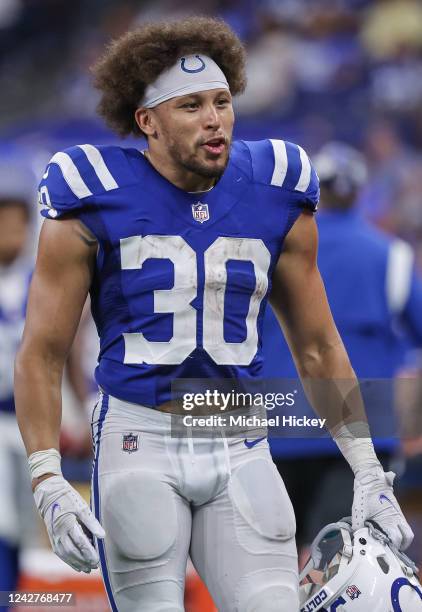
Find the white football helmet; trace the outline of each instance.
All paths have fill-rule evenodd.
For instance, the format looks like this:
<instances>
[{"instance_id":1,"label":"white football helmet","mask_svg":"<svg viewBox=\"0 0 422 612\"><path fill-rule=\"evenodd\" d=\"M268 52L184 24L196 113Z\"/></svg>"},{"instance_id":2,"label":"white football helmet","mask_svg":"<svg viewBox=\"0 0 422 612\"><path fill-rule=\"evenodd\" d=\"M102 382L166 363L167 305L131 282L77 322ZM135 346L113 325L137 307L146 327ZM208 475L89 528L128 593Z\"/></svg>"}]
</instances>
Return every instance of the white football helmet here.
<instances>
[{"instance_id":1,"label":"white football helmet","mask_svg":"<svg viewBox=\"0 0 422 612\"><path fill-rule=\"evenodd\" d=\"M312 544L310 558L300 575L300 612L422 612L422 588L417 576L417 567L404 553L397 550L386 535L371 521L365 522L365 527L352 532L351 519L347 518L335 523L329 524L319 532Z\"/></svg>"}]
</instances>

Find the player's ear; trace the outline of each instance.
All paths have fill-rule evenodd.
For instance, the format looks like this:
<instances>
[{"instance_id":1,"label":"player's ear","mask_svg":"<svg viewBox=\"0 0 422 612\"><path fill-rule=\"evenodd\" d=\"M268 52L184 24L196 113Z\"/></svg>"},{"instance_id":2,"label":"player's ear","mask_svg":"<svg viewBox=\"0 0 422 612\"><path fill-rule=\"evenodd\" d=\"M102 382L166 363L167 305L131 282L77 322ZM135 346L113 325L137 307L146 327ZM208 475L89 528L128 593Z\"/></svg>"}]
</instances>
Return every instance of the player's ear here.
<instances>
[{"instance_id":1,"label":"player's ear","mask_svg":"<svg viewBox=\"0 0 422 612\"><path fill-rule=\"evenodd\" d=\"M147 137L157 138L157 128L156 119L154 114L151 109L143 108L138 108L135 112L135 119L137 124L140 129Z\"/></svg>"}]
</instances>

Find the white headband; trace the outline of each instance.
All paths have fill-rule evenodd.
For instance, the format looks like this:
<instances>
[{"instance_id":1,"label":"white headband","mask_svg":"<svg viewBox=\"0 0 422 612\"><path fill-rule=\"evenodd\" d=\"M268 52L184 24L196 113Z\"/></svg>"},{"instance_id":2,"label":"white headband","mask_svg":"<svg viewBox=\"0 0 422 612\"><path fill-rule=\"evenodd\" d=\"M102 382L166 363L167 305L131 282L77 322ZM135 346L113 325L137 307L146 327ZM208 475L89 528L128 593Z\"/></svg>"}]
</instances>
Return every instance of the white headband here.
<instances>
[{"instance_id":1,"label":"white headband","mask_svg":"<svg viewBox=\"0 0 422 612\"><path fill-rule=\"evenodd\" d=\"M158 77L155 82L149 85L146 89L143 100L141 101L140 106L146 108L152 108L172 98L202 91L222 88L229 90L229 86L226 77L218 65L210 57L203 55L190 55L179 59L172 67L162 72Z\"/></svg>"}]
</instances>

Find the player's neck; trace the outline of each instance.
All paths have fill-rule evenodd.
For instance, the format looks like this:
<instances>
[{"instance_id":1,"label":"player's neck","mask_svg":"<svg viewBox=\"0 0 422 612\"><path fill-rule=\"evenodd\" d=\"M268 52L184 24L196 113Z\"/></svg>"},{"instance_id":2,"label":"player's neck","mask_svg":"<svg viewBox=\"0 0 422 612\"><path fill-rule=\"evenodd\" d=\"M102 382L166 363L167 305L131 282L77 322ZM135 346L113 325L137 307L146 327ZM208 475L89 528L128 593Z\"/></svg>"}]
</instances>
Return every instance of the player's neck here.
<instances>
[{"instance_id":1,"label":"player's neck","mask_svg":"<svg viewBox=\"0 0 422 612\"><path fill-rule=\"evenodd\" d=\"M166 159L161 158L155 151L145 150L144 155L154 168L158 172L165 178L177 187L185 191L192 193L199 193L208 191L216 184L217 180L215 177L204 177L188 170L183 169L173 164Z\"/></svg>"}]
</instances>

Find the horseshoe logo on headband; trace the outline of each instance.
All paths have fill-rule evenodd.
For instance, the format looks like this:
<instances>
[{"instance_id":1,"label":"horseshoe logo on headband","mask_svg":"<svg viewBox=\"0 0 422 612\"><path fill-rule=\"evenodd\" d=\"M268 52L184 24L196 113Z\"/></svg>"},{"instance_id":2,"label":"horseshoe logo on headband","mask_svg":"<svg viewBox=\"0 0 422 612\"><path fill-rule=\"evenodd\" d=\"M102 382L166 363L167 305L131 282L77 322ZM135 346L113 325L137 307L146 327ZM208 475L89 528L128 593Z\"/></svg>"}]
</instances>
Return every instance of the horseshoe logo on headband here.
<instances>
[{"instance_id":1,"label":"horseshoe logo on headband","mask_svg":"<svg viewBox=\"0 0 422 612\"><path fill-rule=\"evenodd\" d=\"M186 62L186 58L181 58L181 68L184 72L189 73L198 73L204 70L206 66L205 67L205 63L199 55L195 55L195 59L196 58L201 62L201 66L198 68L194 69L190 69L186 68L185 64Z\"/></svg>"}]
</instances>

